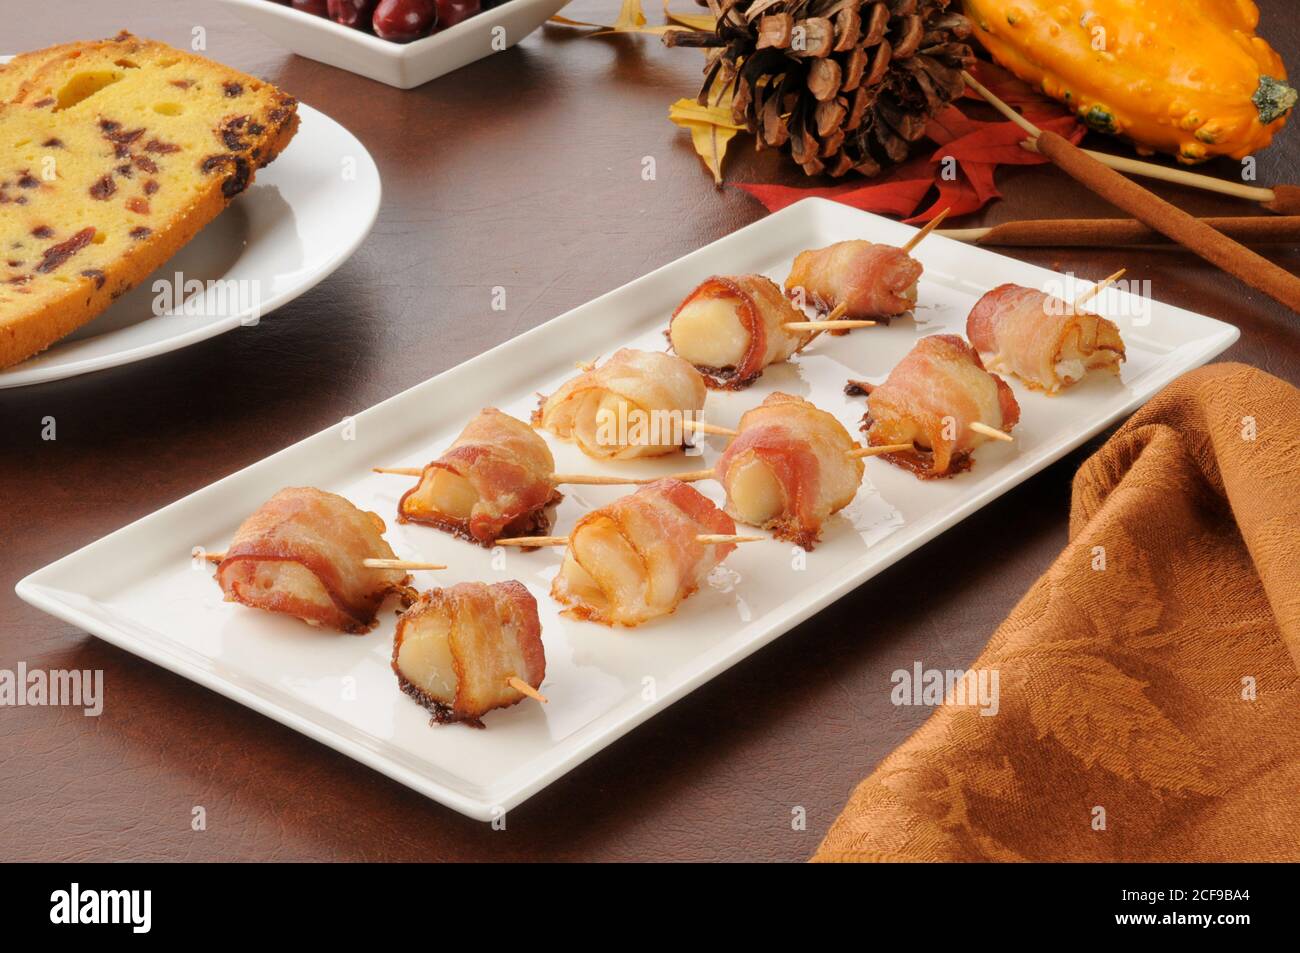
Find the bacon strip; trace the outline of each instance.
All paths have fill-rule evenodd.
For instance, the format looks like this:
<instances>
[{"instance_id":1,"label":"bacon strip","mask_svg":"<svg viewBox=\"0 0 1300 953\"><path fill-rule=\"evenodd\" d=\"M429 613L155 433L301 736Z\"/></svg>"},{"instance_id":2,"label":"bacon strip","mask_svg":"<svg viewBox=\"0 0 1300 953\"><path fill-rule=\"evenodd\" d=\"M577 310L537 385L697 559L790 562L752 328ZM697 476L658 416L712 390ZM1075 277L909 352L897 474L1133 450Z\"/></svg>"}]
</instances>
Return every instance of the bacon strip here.
<instances>
[{"instance_id":1,"label":"bacon strip","mask_svg":"<svg viewBox=\"0 0 1300 953\"><path fill-rule=\"evenodd\" d=\"M486 408L473 418L444 454L424 468L419 482L404 494L398 504L399 522L413 522L433 526L489 548L502 535L533 535L549 533L550 517L546 510L561 499L552 482L555 461L545 442L529 425L494 408Z\"/></svg>"},{"instance_id":2,"label":"bacon strip","mask_svg":"<svg viewBox=\"0 0 1300 953\"><path fill-rule=\"evenodd\" d=\"M805 320L805 315L790 304L777 284L763 275L752 274L731 277L715 276L703 282L678 307L671 318L668 332L674 351L697 368L711 387L736 390L746 387L759 377L768 365L785 360L811 340L813 333L789 330L785 326L788 322Z\"/></svg>"},{"instance_id":3,"label":"bacon strip","mask_svg":"<svg viewBox=\"0 0 1300 953\"><path fill-rule=\"evenodd\" d=\"M567 615L608 625L634 626L671 613L702 584L710 571L730 554L736 544L703 544L696 539L699 534L735 534L735 522L689 484L667 478L648 485L582 517L572 530L562 566L552 585L551 595L567 607Z\"/></svg>"},{"instance_id":4,"label":"bacon strip","mask_svg":"<svg viewBox=\"0 0 1300 953\"><path fill-rule=\"evenodd\" d=\"M853 500L865 471L863 461L846 455L857 444L835 417L798 397L776 392L740 417L739 431L718 462L715 471L728 496L726 512L736 520L772 530L775 535L810 550L819 539L823 521Z\"/></svg>"},{"instance_id":5,"label":"bacon strip","mask_svg":"<svg viewBox=\"0 0 1300 953\"><path fill-rule=\"evenodd\" d=\"M507 682L513 676L538 689L545 676L545 656L536 601L521 583L512 580L491 584L468 582L426 592L398 618L391 663L402 691L424 705L439 723L463 722L482 728L482 716L492 709L512 706L526 697Z\"/></svg>"},{"instance_id":6,"label":"bacon strip","mask_svg":"<svg viewBox=\"0 0 1300 953\"><path fill-rule=\"evenodd\" d=\"M584 453L599 459L624 459L665 454L679 449L684 439L683 420L698 418L707 393L702 376L686 361L675 355L624 348L614 353L602 366L588 370L567 382L548 398L543 396L532 422L562 439L574 441Z\"/></svg>"},{"instance_id":7,"label":"bacon strip","mask_svg":"<svg viewBox=\"0 0 1300 953\"><path fill-rule=\"evenodd\" d=\"M785 284L786 293L793 296L800 287L815 306L828 312L842 304L846 305L844 317L852 319L880 320L903 314L913 308L916 299L915 286L923 271L922 265L897 247L860 240L838 242L822 249L805 251L797 256Z\"/></svg>"},{"instance_id":8,"label":"bacon strip","mask_svg":"<svg viewBox=\"0 0 1300 953\"><path fill-rule=\"evenodd\" d=\"M1118 374L1119 363L1125 359L1125 349L1118 327L1112 322L1093 313L1075 312L1069 303L1040 291L1012 284L1003 284L986 293L974 306L967 319L967 337L993 368L1014 374L1032 388L1053 392L1077 382L1091 368L1104 368Z\"/></svg>"},{"instance_id":9,"label":"bacon strip","mask_svg":"<svg viewBox=\"0 0 1300 953\"><path fill-rule=\"evenodd\" d=\"M999 377L985 370L977 351L958 335L936 335L922 338L889 375L885 382L871 390L863 428L871 445L914 443L917 450L883 455L889 461L913 471L920 478L944 477L966 470L971 466L971 452L988 438L971 430L969 425L977 421L1007 432L1019 421L1019 406L1007 383Z\"/></svg>"},{"instance_id":10,"label":"bacon strip","mask_svg":"<svg viewBox=\"0 0 1300 953\"><path fill-rule=\"evenodd\" d=\"M251 607L295 616L310 624L361 634L373 627L377 612L386 595L410 580L403 571L368 569L361 562L367 558L396 558L383 536L385 522L375 513L363 511L341 496L309 487L281 489L241 524L214 575L227 600Z\"/></svg>"}]
</instances>

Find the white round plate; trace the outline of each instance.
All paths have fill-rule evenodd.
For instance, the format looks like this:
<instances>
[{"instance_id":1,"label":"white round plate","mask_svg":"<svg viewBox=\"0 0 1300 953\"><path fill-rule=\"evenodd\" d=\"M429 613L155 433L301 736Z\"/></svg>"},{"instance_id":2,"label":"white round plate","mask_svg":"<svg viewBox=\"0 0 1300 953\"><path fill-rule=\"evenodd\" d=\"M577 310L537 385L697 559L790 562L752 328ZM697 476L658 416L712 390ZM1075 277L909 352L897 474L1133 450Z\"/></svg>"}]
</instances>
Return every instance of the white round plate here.
<instances>
[{"instance_id":1,"label":"white round plate","mask_svg":"<svg viewBox=\"0 0 1300 953\"><path fill-rule=\"evenodd\" d=\"M163 354L257 320L314 287L347 260L367 236L377 216L382 191L375 162L356 138L324 114L300 103L300 130L282 154L256 175L255 183L161 268L85 326L29 360L0 371L0 389L62 379ZM157 280L176 288L179 273L188 287L179 304L154 289Z\"/></svg>"}]
</instances>

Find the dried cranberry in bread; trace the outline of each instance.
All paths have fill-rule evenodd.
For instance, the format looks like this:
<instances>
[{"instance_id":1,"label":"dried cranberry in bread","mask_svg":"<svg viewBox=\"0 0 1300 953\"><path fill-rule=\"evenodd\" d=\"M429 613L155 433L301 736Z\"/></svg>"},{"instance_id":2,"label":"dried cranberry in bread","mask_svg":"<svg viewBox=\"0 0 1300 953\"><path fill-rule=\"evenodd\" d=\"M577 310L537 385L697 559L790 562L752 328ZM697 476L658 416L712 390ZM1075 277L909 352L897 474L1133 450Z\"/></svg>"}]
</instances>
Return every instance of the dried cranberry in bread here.
<instances>
[{"instance_id":1,"label":"dried cranberry in bread","mask_svg":"<svg viewBox=\"0 0 1300 953\"><path fill-rule=\"evenodd\" d=\"M190 53L124 33L111 40L67 44L18 57L0 72L0 250L0 368L24 360L91 320L116 298L161 266L251 183L255 170L275 159L297 130L296 101L271 85Z\"/></svg>"}]
</instances>

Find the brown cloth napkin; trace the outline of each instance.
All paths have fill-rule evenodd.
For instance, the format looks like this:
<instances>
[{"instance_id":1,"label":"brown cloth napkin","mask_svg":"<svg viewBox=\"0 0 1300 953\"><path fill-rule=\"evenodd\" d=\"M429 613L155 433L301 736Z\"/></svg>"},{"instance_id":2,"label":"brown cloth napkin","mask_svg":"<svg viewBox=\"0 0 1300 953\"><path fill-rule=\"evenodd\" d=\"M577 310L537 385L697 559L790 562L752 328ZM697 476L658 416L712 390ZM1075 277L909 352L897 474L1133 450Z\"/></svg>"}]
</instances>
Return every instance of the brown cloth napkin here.
<instances>
[{"instance_id":1,"label":"brown cloth napkin","mask_svg":"<svg viewBox=\"0 0 1300 953\"><path fill-rule=\"evenodd\" d=\"M978 705L945 705L859 785L813 860L970 861L974 860L1187 861L1298 860L1300 852L1300 391L1260 370L1221 363L1187 374L1159 393L1082 466L1074 481L1069 545L1005 620L972 668L998 671L998 713L982 716Z\"/></svg>"}]
</instances>

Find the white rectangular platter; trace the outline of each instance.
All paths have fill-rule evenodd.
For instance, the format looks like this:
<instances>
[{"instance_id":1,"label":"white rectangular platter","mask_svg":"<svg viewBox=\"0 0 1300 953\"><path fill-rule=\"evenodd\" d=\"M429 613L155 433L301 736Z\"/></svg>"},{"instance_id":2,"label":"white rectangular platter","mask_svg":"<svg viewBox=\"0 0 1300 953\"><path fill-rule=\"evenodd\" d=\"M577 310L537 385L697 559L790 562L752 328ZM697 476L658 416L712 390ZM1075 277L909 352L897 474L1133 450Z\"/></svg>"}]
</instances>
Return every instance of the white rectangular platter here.
<instances>
[{"instance_id":1,"label":"white rectangular platter","mask_svg":"<svg viewBox=\"0 0 1300 953\"><path fill-rule=\"evenodd\" d=\"M776 541L742 545L674 615L630 631L563 618L547 593L562 551L487 551L423 526L395 524L396 503L411 479L370 473L372 465L417 466L439 455L475 411L491 405L526 419L537 398L574 374L574 365L627 345L662 350L667 319L681 299L708 275L763 271L780 282L796 252L855 237L902 245L913 228L827 201L810 199L791 206L133 523L23 579L16 588L22 599L72 624L261 712L469 816L487 820L518 804L617 738L1129 413L1180 374L1209 360L1238 338L1234 326L1109 288L1095 305L1120 325L1129 353L1120 378L1100 374L1053 398L1012 385L1023 411L1013 444L986 444L977 451L974 469L953 479L924 482L880 460L868 460L864 486L852 505L827 523L821 544L809 555ZM486 716L487 729L430 725L427 713L399 691L389 664L395 612L386 606L378 629L365 636L336 635L223 601L210 567L191 559L192 546L220 551L243 519L282 486L311 485L340 493L389 522L388 538L400 557L446 562L449 571L415 575L420 588L469 580L519 579L538 597L547 659L546 706L530 702ZM865 402L842 393L847 377L880 381L922 335L963 331L967 311L985 290L1006 281L1061 291L1062 275L932 235L915 252L924 267L916 318L815 341L790 363L772 367L746 392L709 394L704 419L727 426L776 389L803 396L835 414L855 435ZM664 474L711 465L723 444L710 437L694 456L602 466L549 437L559 471ZM567 486L554 531L565 534L581 513L627 492L629 488ZM719 486L711 481L694 485L720 503Z\"/></svg>"}]
</instances>

